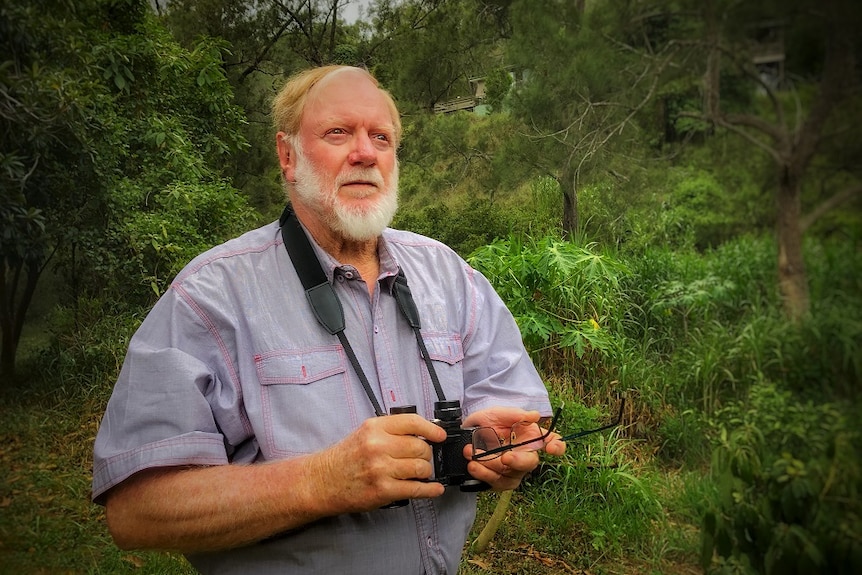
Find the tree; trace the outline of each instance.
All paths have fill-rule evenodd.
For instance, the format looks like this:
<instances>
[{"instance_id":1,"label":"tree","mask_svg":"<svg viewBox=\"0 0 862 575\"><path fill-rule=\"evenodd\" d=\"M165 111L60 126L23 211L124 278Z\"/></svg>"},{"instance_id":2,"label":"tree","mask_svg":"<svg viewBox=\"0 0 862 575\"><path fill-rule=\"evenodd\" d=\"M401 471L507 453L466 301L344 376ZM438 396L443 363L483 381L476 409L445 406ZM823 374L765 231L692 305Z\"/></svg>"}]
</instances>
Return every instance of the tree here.
<instances>
[{"instance_id":1,"label":"tree","mask_svg":"<svg viewBox=\"0 0 862 575\"><path fill-rule=\"evenodd\" d=\"M241 83L252 74L259 72L269 74L278 69L283 72L290 69L289 63L296 65L297 59L306 65L320 65L333 63L341 47L354 41L347 36L350 30L339 18L348 0L172 0L164 12L166 22L182 45L189 46L201 35L222 39L230 43L231 49L223 55L225 67L236 82Z\"/></svg>"},{"instance_id":2,"label":"tree","mask_svg":"<svg viewBox=\"0 0 862 575\"><path fill-rule=\"evenodd\" d=\"M860 104L857 61L860 45L858 32L862 19L858 3L842 0L767 3L756 7L712 0L692 7L694 14L701 7L702 39L686 38L687 43L701 49L706 55L703 77L703 111L686 113L739 136L770 157L775 169L775 231L778 247L778 280L786 315L794 321L804 318L810 311L809 291L802 247L803 234L816 220L831 209L862 194L858 176L845 179L845 184L803 215L803 198L809 170L822 148L846 129L837 114ZM764 23L788 39L781 47L787 51L783 83L758 66L756 56L763 43L754 42L753 33ZM749 107L735 110L733 100L722 98L723 67L726 72L748 80L756 97Z\"/></svg>"},{"instance_id":3,"label":"tree","mask_svg":"<svg viewBox=\"0 0 862 575\"><path fill-rule=\"evenodd\" d=\"M430 112L437 103L461 96L473 96L470 79L483 76L499 63L499 41L501 37L494 12L486 8L481 0L409 0L399 3L389 0L377 0L370 9L372 24L371 36L363 50L367 57L367 62L381 81L395 96L404 109L419 108Z\"/></svg>"},{"instance_id":4,"label":"tree","mask_svg":"<svg viewBox=\"0 0 862 575\"><path fill-rule=\"evenodd\" d=\"M733 133L770 157L774 167L775 232L778 245L778 283L788 318L799 320L809 314L809 297L802 248L803 233L827 211L856 197L862 192L858 162L848 161L835 141L852 142L840 117L856 117L860 102L858 69L860 6L849 0L742 3L729 0L658 0L634 3L589 2L583 14L567 1L545 0L538 2L512 2L513 31L508 60L530 75L514 95L514 109L529 127L537 151L532 162L559 180L564 199L564 227L568 232L578 228L578 186L583 179L607 170L628 143L634 143L640 129L650 130L649 112L665 109L668 145L680 133L702 137ZM765 68L762 50L784 37L774 69ZM812 165L833 163L829 183L822 178L814 190Z\"/></svg>"},{"instance_id":5,"label":"tree","mask_svg":"<svg viewBox=\"0 0 862 575\"><path fill-rule=\"evenodd\" d=\"M143 305L164 287L168 274L187 253L175 246L212 244L220 235L234 230L223 222L248 222L248 213L231 187L222 182L217 166L224 155L245 145L237 129L242 119L221 68L220 46L206 42L190 52L180 48L154 20L143 0L87 0L74 3L46 0L31 0L4 7L0 13L4 59L0 67L0 128L3 138L0 161L2 183L0 216L3 226L0 247L2 353L0 374L12 376L22 328L37 283L52 258L65 278L63 300L72 304L79 295L107 296ZM192 215L167 199L183 195L199 209L220 206L234 213L212 212L210 221L198 222L196 242L186 242ZM141 227L141 213L160 224L156 233L162 244ZM135 243L144 235L149 241L149 248Z\"/></svg>"},{"instance_id":6,"label":"tree","mask_svg":"<svg viewBox=\"0 0 862 575\"><path fill-rule=\"evenodd\" d=\"M652 99L664 71L677 47L669 45L644 59L622 41L613 38L617 7L601 4L591 10L584 10L584 3L555 0L528 1L522 0L511 4L512 36L507 52L509 62L518 70L524 71L526 78L516 89L512 102L514 112L527 125L529 145L523 148L524 159L559 182L563 197L562 223L564 234L569 237L579 230L578 188L586 178L612 172L611 162L614 155L638 145L641 138L639 116Z\"/></svg>"},{"instance_id":7,"label":"tree","mask_svg":"<svg viewBox=\"0 0 862 575\"><path fill-rule=\"evenodd\" d=\"M61 23L51 13L49 3L6 5L0 15L2 29L3 53L8 55L0 67L0 118L3 140L0 158L2 185L0 189L0 220L4 223L0 243L0 329L2 333L2 350L0 354L0 374L11 376L26 314L40 277L56 251L62 231L54 227L54 212L68 211L73 214L89 201L99 204L105 192L97 182L94 158L87 154L86 134L92 127L84 109L94 104L95 94L87 95L89 80L73 72L75 56L61 50L63 42L55 34ZM64 29L69 39L83 34L83 23L78 21Z\"/></svg>"}]
</instances>

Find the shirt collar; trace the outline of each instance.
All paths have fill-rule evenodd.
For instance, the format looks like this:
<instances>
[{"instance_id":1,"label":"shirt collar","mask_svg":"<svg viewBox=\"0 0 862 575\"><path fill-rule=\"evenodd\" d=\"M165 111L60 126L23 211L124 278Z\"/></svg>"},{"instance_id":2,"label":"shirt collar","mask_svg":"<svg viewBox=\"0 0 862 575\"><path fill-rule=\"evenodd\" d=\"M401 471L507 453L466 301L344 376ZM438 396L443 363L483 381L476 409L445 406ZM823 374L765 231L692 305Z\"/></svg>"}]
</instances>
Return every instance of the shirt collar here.
<instances>
[{"instance_id":1,"label":"shirt collar","mask_svg":"<svg viewBox=\"0 0 862 575\"><path fill-rule=\"evenodd\" d=\"M391 292L394 283L394 279L397 275L400 268L389 247L387 229L378 238L378 256L380 263L379 275L381 284L387 291ZM303 229L309 239L320 264L329 282L333 283L336 269L347 267L336 259L322 248L303 225ZM364 278L366 281L370 278Z\"/></svg>"}]
</instances>

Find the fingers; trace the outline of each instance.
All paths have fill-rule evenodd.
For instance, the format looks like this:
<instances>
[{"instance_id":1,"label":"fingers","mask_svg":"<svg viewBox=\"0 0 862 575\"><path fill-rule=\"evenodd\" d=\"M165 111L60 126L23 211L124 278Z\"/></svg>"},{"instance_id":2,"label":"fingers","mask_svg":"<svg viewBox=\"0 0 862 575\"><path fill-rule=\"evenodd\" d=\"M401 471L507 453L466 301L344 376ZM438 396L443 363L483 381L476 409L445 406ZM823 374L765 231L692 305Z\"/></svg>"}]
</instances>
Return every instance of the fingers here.
<instances>
[{"instance_id":1,"label":"fingers","mask_svg":"<svg viewBox=\"0 0 862 575\"><path fill-rule=\"evenodd\" d=\"M474 478L488 483L496 491L503 491L517 488L524 476L535 468L539 462L538 452L508 452L493 460L480 462L472 461L468 464L468 471Z\"/></svg>"},{"instance_id":2,"label":"fingers","mask_svg":"<svg viewBox=\"0 0 862 575\"><path fill-rule=\"evenodd\" d=\"M566 452L566 443L561 440L561 436L556 433L552 433L549 438L547 438L544 448L545 452L550 455L561 456Z\"/></svg>"},{"instance_id":3,"label":"fingers","mask_svg":"<svg viewBox=\"0 0 862 575\"><path fill-rule=\"evenodd\" d=\"M416 414L400 414L385 417L377 418L367 421L380 425L389 433L393 435L409 435L423 437L432 442L440 442L445 440L446 436L446 432L443 428Z\"/></svg>"},{"instance_id":4,"label":"fingers","mask_svg":"<svg viewBox=\"0 0 862 575\"><path fill-rule=\"evenodd\" d=\"M332 463L325 483L328 496L338 503L340 513L372 510L397 500L411 498L429 498L441 495L444 488L441 484L424 481L433 475L432 448L424 438L440 441L445 439L447 433L438 426L414 414L404 414L366 420L359 428L340 442L324 452Z\"/></svg>"},{"instance_id":5,"label":"fingers","mask_svg":"<svg viewBox=\"0 0 862 575\"><path fill-rule=\"evenodd\" d=\"M471 426L509 428L516 423L524 421L531 422L538 422L542 415L537 411L527 411L519 408L503 407L495 407L478 411L471 414L464 420L464 426Z\"/></svg>"}]
</instances>

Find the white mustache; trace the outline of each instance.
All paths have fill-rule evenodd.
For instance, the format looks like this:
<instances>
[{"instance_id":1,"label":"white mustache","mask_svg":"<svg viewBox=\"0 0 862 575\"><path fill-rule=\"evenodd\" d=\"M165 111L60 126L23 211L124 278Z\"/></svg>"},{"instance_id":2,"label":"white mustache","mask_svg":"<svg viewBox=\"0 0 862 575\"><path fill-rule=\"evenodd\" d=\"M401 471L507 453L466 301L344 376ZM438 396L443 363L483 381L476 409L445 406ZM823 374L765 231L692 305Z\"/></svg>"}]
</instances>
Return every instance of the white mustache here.
<instances>
[{"instance_id":1,"label":"white mustache","mask_svg":"<svg viewBox=\"0 0 862 575\"><path fill-rule=\"evenodd\" d=\"M336 189L345 184L353 182L366 182L374 185L379 188L383 188L384 182L382 175L378 168L357 168L345 173L339 174L335 180L335 185Z\"/></svg>"}]
</instances>

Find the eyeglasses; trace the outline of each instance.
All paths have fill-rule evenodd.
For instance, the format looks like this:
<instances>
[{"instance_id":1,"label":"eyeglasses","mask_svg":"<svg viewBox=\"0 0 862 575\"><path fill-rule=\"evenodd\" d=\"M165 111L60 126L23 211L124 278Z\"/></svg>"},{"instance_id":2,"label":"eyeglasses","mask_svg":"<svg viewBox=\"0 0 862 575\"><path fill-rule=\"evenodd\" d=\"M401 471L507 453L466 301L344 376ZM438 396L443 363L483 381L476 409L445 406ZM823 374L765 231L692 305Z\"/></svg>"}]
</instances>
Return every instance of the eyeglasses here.
<instances>
[{"instance_id":1,"label":"eyeglasses","mask_svg":"<svg viewBox=\"0 0 862 575\"><path fill-rule=\"evenodd\" d=\"M473 455L471 460L480 461L487 461L501 456L504 452L512 450L529 451L536 451L543 448L547 439L554 431L562 413L563 406L557 407L547 429L542 429L536 422L520 422L513 425L508 438L501 438L493 427L480 427L474 430L472 436ZM611 423L593 429L583 430L561 437L560 441L569 441L618 426L621 422L625 404L625 395L621 395L617 418Z\"/></svg>"}]
</instances>

